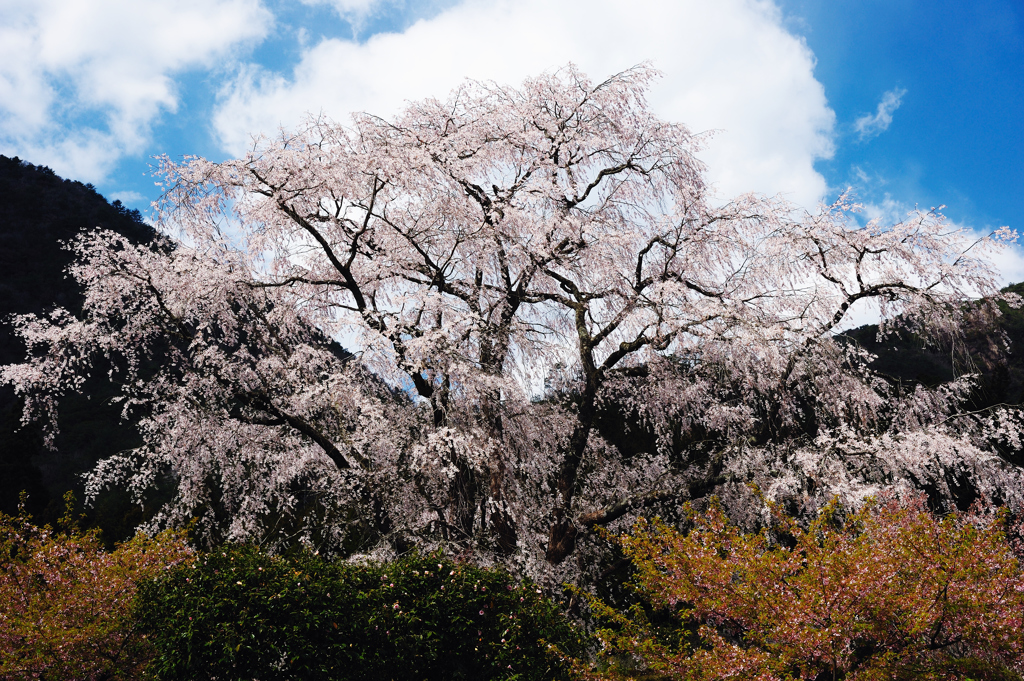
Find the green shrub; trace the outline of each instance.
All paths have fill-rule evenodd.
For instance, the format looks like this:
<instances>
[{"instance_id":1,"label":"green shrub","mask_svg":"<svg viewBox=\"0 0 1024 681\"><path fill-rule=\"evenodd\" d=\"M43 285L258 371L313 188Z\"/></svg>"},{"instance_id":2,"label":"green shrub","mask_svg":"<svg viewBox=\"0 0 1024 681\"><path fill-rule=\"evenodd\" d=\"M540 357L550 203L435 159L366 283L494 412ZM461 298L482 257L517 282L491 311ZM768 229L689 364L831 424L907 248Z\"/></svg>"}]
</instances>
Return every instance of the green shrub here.
<instances>
[{"instance_id":1,"label":"green shrub","mask_svg":"<svg viewBox=\"0 0 1024 681\"><path fill-rule=\"evenodd\" d=\"M162 679L306 679L420 680L424 679L523 680L562 678L557 662L542 641L579 652L582 640L554 604L529 583L517 581L503 571L480 569L439 555L413 556L388 564L357 565L331 562L309 554L287 558L267 556L251 546L235 546L211 553L140 590L137 614L160 654L151 670Z\"/></svg>"}]
</instances>

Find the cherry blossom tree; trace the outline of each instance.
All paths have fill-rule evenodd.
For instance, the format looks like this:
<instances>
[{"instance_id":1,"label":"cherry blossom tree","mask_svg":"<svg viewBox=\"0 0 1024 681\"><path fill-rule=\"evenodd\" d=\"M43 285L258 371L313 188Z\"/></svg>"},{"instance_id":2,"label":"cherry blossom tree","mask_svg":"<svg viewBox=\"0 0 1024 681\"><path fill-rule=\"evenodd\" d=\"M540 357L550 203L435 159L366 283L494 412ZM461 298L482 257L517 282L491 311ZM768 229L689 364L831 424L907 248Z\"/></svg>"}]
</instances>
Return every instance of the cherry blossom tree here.
<instances>
[{"instance_id":1,"label":"cherry blossom tree","mask_svg":"<svg viewBox=\"0 0 1024 681\"><path fill-rule=\"evenodd\" d=\"M986 255L1012 236L1006 229L976 241L934 212L914 213L899 225L857 224L846 197L810 216L774 198L748 195L726 202L712 196L696 156L701 138L653 115L644 98L654 71L641 65L596 84L571 66L514 88L470 81L443 100L412 103L393 121L357 114L349 127L319 117L276 139L257 139L246 157L218 164L199 158L161 162L165 193L158 209L163 229L181 236L179 244L139 249L110 234L80 241L74 274L86 287L85 317L21 318L18 328L33 352L28 363L5 368L3 377L27 397L27 418L50 413L60 393L76 388L97 352L117 358L128 411L141 414L146 445L99 464L90 485L125 484L139 496L163 478L176 482L176 498L154 522L175 524L195 515L212 535L274 541L295 534L348 551L446 542L518 563L534 575L564 562L586 528L627 520L641 508L734 488L753 473L768 490L814 502L836 491L858 499L905 476L936 454L944 458L936 479L957 465L984 490L1020 490L1019 477L994 454L994 438L1017 442L1014 421L1001 412L957 418L970 378L939 388L906 390L871 373L867 354L836 336L852 308L875 301L886 324L907 325L924 336L957 334L981 309L965 302L996 291L996 273ZM656 435L650 451L628 454L594 428L608 409L629 412ZM845 466L864 451L885 464Z\"/></svg>"}]
</instances>

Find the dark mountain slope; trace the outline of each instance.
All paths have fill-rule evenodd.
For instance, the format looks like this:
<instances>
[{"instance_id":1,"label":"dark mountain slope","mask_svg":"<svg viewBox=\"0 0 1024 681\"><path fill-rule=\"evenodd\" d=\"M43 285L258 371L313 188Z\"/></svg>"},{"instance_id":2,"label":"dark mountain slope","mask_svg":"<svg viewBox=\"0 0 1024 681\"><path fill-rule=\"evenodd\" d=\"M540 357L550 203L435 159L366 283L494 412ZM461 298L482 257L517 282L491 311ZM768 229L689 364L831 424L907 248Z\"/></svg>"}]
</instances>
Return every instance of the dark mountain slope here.
<instances>
[{"instance_id":1,"label":"dark mountain slope","mask_svg":"<svg viewBox=\"0 0 1024 681\"><path fill-rule=\"evenodd\" d=\"M116 200L112 205L91 186L58 177L52 170L0 155L0 365L24 361L25 347L12 331L10 315L32 313L43 314L57 305L78 313L81 308L81 293L74 281L64 277L72 255L61 246L84 231L101 228L113 230L140 244L155 238L154 228L144 223L138 211L127 209ZM75 396L62 405L61 431L55 452L44 450L39 429L34 426L20 427L21 404L9 386L0 387L0 511L14 512L22 489L29 492L28 508L43 522L53 520L59 512L63 492L74 488L82 498L78 474L92 467L96 461L138 441L133 429L120 423L119 410L104 399L114 393L97 378L90 387L91 399ZM124 499L104 499L93 514L109 516L104 523L120 534L121 516L130 511Z\"/></svg>"},{"instance_id":2,"label":"dark mountain slope","mask_svg":"<svg viewBox=\"0 0 1024 681\"><path fill-rule=\"evenodd\" d=\"M878 326L868 325L843 334L877 356L871 368L893 380L935 386L967 373L979 374L979 384L972 397L973 408L982 409L999 404L1016 405L1024 403L1024 309L1011 309L1004 303L999 303L1001 315L992 317L980 313L969 326L963 339L954 343L924 343L920 338L905 332L890 334L878 340ZM1024 282L1005 287L1002 291L1024 295Z\"/></svg>"}]
</instances>

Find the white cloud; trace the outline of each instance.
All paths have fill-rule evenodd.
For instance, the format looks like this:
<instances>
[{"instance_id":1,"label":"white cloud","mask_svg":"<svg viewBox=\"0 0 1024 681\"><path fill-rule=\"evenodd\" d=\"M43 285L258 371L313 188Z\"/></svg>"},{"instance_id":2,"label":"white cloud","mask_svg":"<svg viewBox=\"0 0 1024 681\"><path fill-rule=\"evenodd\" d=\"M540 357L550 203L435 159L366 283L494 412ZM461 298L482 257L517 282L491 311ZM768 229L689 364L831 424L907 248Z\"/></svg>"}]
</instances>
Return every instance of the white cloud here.
<instances>
[{"instance_id":1,"label":"white cloud","mask_svg":"<svg viewBox=\"0 0 1024 681\"><path fill-rule=\"evenodd\" d=\"M1000 285L1004 286L1016 283L1024 282L1024 248L1019 244L1014 244L1007 247L1003 250L991 256L991 260L1000 274Z\"/></svg>"},{"instance_id":2,"label":"white cloud","mask_svg":"<svg viewBox=\"0 0 1024 681\"><path fill-rule=\"evenodd\" d=\"M306 112L323 112L343 122L351 111L367 111L386 116L397 112L405 100L445 95L466 77L518 84L524 78L574 62L596 80L646 60L665 73L649 96L653 106L665 119L687 123L693 131L720 130L702 155L722 195L729 196L746 191L781 192L802 205L812 206L826 194L826 181L813 169L814 160L831 156L834 118L821 85L813 77L814 57L802 39L786 32L777 6L766 0L635 0L629 3L612 0L468 0L429 19L420 20L401 33L376 34L363 43L331 38L305 49L300 63L287 77L252 66L224 92L214 123L226 151L242 154L255 133L275 134L279 126L295 127Z\"/></svg>"},{"instance_id":3,"label":"white cloud","mask_svg":"<svg viewBox=\"0 0 1024 681\"><path fill-rule=\"evenodd\" d=\"M901 104L902 97L906 94L907 90L902 88L896 88L884 93L875 114L866 114L856 119L853 127L859 134L860 141L868 138L877 136L889 128L893 119L893 114Z\"/></svg>"},{"instance_id":4,"label":"white cloud","mask_svg":"<svg viewBox=\"0 0 1024 681\"><path fill-rule=\"evenodd\" d=\"M140 193L135 191L121 191L112 193L109 197L111 201L120 201L124 204L128 204L145 202L147 198Z\"/></svg>"},{"instance_id":5,"label":"white cloud","mask_svg":"<svg viewBox=\"0 0 1024 681\"><path fill-rule=\"evenodd\" d=\"M865 221L876 220L883 224L895 224L906 220L917 207L895 199L887 192L880 201L868 201L860 202L862 215Z\"/></svg>"},{"instance_id":6,"label":"white cloud","mask_svg":"<svg viewBox=\"0 0 1024 681\"><path fill-rule=\"evenodd\" d=\"M0 151L17 154L83 180L100 181L122 154L138 152L145 144L150 124L161 111L174 111L179 101L172 75L189 68L211 68L241 43L264 37L273 19L258 0L182 0L172 3L156 0L0 0Z\"/></svg>"}]
</instances>

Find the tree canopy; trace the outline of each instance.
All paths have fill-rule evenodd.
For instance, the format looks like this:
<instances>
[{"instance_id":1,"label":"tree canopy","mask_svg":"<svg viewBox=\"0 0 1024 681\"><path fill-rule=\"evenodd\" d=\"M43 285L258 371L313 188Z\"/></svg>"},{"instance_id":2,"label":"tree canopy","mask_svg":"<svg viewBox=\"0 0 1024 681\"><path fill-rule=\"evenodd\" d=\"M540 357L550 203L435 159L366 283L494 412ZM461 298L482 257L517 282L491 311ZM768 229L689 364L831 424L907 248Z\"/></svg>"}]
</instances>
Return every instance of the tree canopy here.
<instances>
[{"instance_id":1,"label":"tree canopy","mask_svg":"<svg viewBox=\"0 0 1024 681\"><path fill-rule=\"evenodd\" d=\"M638 666L665 679L917 679L1017 679L1024 659L1024 638L1021 631L1022 586L1019 553L1005 535L1006 518L953 513L940 519L923 508L920 498L899 500L875 499L854 513L830 504L806 527L769 504L770 522L758 533L742 534L714 504L704 513L689 512L690 529L685 535L659 522L641 522L617 541L635 566L635 590L651 608L634 607L627 616L590 597L591 608L607 625L598 631L605 670L576 661L580 679L636 679Z\"/></svg>"},{"instance_id":2,"label":"tree canopy","mask_svg":"<svg viewBox=\"0 0 1024 681\"><path fill-rule=\"evenodd\" d=\"M641 508L669 509L715 492L738 514L751 507L745 482L754 478L769 495L812 510L834 495L854 502L885 487L929 489L948 501L963 484L994 504L1019 498L1020 472L1001 458L999 447L1019 448L1017 420L1005 409L966 414L970 375L936 387L904 385L871 372L869 352L836 334L856 307L875 303L886 329L901 328L925 338L952 338L997 316L996 296L997 272L987 257L1013 236L1006 228L979 239L948 224L938 212L915 212L898 224L859 223L847 196L811 215L775 198L747 194L725 202L711 193L697 157L702 138L655 116L644 97L655 71L641 65L596 84L571 66L512 87L470 81L446 98L413 103L391 121L361 113L347 126L319 117L275 139L257 139L246 157L222 163L162 160L161 228L180 237L178 244L137 246L110 232L80 238L72 273L85 289L84 313L21 317L17 328L32 352L29 362L3 368L3 378L26 397L27 417L53 418L58 396L80 387L96 357L113 357L126 411L141 415L144 445L101 462L90 477L90 492L118 483L141 498L162 481L173 481L177 493L151 524L179 524L194 516L206 538L252 538L273 546L300 538L326 550L385 554L442 544L505 562L535 576L575 577L598 568L594 544L580 541L593 526L628 523ZM602 417L629 419L644 438L613 432ZM157 356L159 368L141 372Z\"/></svg>"}]
</instances>

